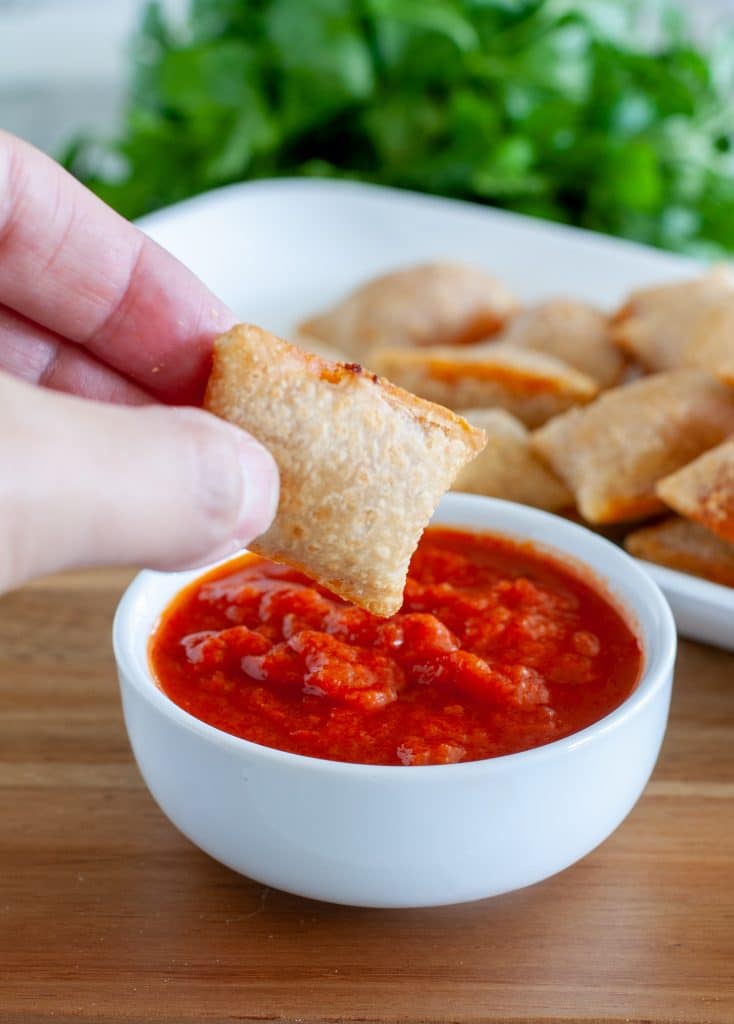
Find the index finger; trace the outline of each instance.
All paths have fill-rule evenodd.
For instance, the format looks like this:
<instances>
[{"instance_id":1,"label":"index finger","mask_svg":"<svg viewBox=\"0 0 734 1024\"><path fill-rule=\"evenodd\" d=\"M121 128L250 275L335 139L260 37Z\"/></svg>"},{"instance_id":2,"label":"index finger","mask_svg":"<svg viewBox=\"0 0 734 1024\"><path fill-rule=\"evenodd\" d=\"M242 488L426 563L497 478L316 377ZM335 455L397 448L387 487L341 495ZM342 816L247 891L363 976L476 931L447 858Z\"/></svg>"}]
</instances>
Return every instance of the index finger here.
<instances>
[{"instance_id":1,"label":"index finger","mask_svg":"<svg viewBox=\"0 0 734 1024\"><path fill-rule=\"evenodd\" d=\"M184 403L200 401L209 366L212 339L234 323L233 315L184 265L104 204L53 161L24 142L0 131L0 303L78 344L163 399Z\"/></svg>"}]
</instances>

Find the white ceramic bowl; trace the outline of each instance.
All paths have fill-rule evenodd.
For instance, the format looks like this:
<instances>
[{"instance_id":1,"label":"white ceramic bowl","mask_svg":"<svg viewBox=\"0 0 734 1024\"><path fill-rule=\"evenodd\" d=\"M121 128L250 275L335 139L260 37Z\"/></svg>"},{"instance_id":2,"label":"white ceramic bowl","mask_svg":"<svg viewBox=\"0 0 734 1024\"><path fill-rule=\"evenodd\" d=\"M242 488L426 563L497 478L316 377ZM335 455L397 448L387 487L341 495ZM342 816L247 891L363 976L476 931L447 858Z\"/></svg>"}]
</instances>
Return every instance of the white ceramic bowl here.
<instances>
[{"instance_id":1,"label":"white ceramic bowl","mask_svg":"<svg viewBox=\"0 0 734 1024\"><path fill-rule=\"evenodd\" d=\"M487 760L443 766L403 767L358 765L320 760L270 749L226 734L190 716L166 697L152 679L147 657L147 642L160 614L175 593L205 570L175 574L141 572L123 597L114 622L114 643L127 730L142 775L164 813L194 844L233 869L269 885L304 896L338 903L376 907L412 907L456 903L496 895L542 880L577 861L608 836L631 810L648 780L659 751L667 719L677 638L670 610L657 586L624 552L582 527L530 508L476 496L449 494L442 500L433 522L493 531L539 543L549 551L589 567L626 611L644 646L644 672L638 687L618 709L583 731L540 748Z\"/></svg>"}]
</instances>

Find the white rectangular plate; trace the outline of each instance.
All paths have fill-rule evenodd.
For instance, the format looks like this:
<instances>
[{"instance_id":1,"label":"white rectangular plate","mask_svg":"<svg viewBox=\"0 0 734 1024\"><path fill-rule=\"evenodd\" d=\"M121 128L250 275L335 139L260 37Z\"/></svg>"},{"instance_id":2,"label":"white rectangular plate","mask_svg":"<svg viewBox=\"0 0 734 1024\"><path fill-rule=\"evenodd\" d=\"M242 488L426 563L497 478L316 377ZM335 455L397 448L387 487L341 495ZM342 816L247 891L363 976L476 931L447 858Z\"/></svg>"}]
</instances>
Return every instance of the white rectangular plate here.
<instances>
[{"instance_id":1,"label":"white rectangular plate","mask_svg":"<svg viewBox=\"0 0 734 1024\"><path fill-rule=\"evenodd\" d=\"M300 319L324 308L363 280L397 267L433 260L453 259L478 264L502 279L525 301L561 295L583 298L611 310L633 288L687 277L701 269L691 260L612 238L462 202L347 182L283 179L230 186L163 210L140 221L144 230L189 266L241 317L287 337ZM641 563L662 588L671 603L681 635L734 650L734 590L646 563Z\"/></svg>"}]
</instances>

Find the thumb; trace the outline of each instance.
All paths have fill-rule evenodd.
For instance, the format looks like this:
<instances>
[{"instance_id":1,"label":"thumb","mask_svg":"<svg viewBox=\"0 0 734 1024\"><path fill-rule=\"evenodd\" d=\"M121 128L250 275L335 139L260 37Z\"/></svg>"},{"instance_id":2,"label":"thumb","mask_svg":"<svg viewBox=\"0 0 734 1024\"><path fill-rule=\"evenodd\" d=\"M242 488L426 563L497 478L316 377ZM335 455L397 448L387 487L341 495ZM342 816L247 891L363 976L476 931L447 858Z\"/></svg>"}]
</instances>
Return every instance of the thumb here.
<instances>
[{"instance_id":1,"label":"thumb","mask_svg":"<svg viewBox=\"0 0 734 1024\"><path fill-rule=\"evenodd\" d=\"M0 559L0 589L57 569L94 564L138 564L165 569L180 568L233 553L269 527L278 504L278 472L272 456L248 434L200 410L158 406L132 407L112 406L37 389L3 377L0 381L0 535L8 539L8 559Z\"/></svg>"}]
</instances>

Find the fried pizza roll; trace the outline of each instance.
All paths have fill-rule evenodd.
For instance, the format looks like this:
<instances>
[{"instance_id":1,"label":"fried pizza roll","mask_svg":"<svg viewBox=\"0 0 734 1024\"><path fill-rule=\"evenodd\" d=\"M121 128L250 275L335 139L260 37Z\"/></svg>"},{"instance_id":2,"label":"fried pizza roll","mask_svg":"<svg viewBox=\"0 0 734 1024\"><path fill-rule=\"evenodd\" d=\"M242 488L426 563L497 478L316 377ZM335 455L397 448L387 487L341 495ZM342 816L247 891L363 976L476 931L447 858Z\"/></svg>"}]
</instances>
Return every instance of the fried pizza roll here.
<instances>
[{"instance_id":1,"label":"fried pizza roll","mask_svg":"<svg viewBox=\"0 0 734 1024\"><path fill-rule=\"evenodd\" d=\"M512 316L498 340L556 357L593 379L602 388L608 388L619 382L625 367L625 358L611 339L608 318L599 310L583 302L566 299L553 299L527 308Z\"/></svg>"},{"instance_id":2,"label":"fried pizza roll","mask_svg":"<svg viewBox=\"0 0 734 1024\"><path fill-rule=\"evenodd\" d=\"M376 350L371 357L371 367L402 387L426 399L455 409L497 407L505 409L530 427L537 426L574 405L590 401L598 391L596 384L588 377L554 357L499 342L492 342L473 346L414 349L393 348Z\"/></svg>"},{"instance_id":3,"label":"fried pizza roll","mask_svg":"<svg viewBox=\"0 0 734 1024\"><path fill-rule=\"evenodd\" d=\"M638 558L676 570L692 574L728 586L734 586L734 546L719 538L700 524L674 517L657 524L637 530L626 537L625 546L629 553Z\"/></svg>"},{"instance_id":4,"label":"fried pizza roll","mask_svg":"<svg viewBox=\"0 0 734 1024\"><path fill-rule=\"evenodd\" d=\"M588 407L568 412L547 424L533 435L535 448L573 492L579 510L586 520L595 524L618 522L654 514L664 507L654 490L657 482L720 442L734 430L734 392L704 372L691 369L657 374L606 392Z\"/></svg>"},{"instance_id":5,"label":"fried pizza roll","mask_svg":"<svg viewBox=\"0 0 734 1024\"><path fill-rule=\"evenodd\" d=\"M355 290L333 308L304 322L299 330L343 350L359 362L368 361L370 352L377 347L414 347L471 343L483 340L497 332L517 305L513 296L505 286L480 268L447 262L423 265L392 272L368 282Z\"/></svg>"},{"instance_id":6,"label":"fried pizza roll","mask_svg":"<svg viewBox=\"0 0 734 1024\"><path fill-rule=\"evenodd\" d=\"M461 411L461 415L473 425L483 430L487 437L486 445L476 458L461 470L454 482L453 489L515 501L550 511L555 511L573 505L573 497L566 487L537 456L532 447L528 430L518 419L501 409L473 409Z\"/></svg>"},{"instance_id":7,"label":"fried pizza roll","mask_svg":"<svg viewBox=\"0 0 734 1024\"><path fill-rule=\"evenodd\" d=\"M720 266L693 280L642 290L633 294L615 317L612 333L613 341L653 371L690 367L705 369L730 383L734 383L734 271Z\"/></svg>"},{"instance_id":8,"label":"fried pizza roll","mask_svg":"<svg viewBox=\"0 0 734 1024\"><path fill-rule=\"evenodd\" d=\"M702 455L675 473L661 480L657 486L657 494L664 502L681 515L697 521L726 540L734 543L734 438Z\"/></svg>"},{"instance_id":9,"label":"fried pizza roll","mask_svg":"<svg viewBox=\"0 0 734 1024\"><path fill-rule=\"evenodd\" d=\"M298 568L335 593L379 615L388 616L399 610L410 558L441 494L449 488L458 470L484 446L483 433L449 411L416 398L352 364L332 363L310 355L256 327L238 324L215 342L213 365L205 398L205 408L245 429L270 449L281 472L280 506L271 528L249 546L257 553Z\"/></svg>"}]
</instances>

